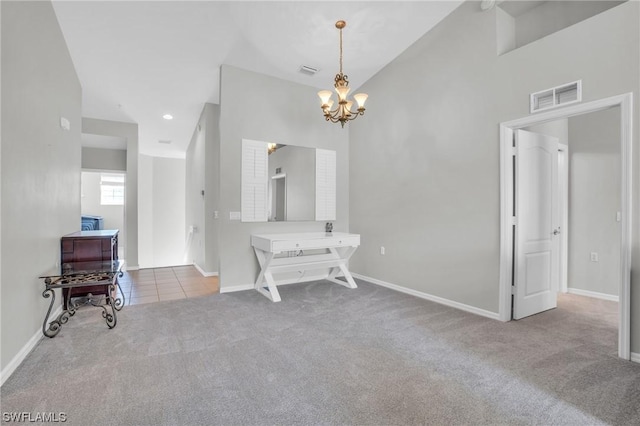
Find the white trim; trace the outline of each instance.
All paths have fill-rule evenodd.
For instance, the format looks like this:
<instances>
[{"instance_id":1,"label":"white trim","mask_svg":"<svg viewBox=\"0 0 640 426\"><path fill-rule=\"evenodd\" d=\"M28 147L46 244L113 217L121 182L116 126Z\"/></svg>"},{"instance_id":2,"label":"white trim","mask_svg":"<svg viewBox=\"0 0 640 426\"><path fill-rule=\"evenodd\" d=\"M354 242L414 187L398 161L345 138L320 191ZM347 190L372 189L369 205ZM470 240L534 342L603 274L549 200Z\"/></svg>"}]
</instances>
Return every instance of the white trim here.
<instances>
[{"instance_id":1,"label":"white trim","mask_svg":"<svg viewBox=\"0 0 640 426\"><path fill-rule=\"evenodd\" d=\"M205 277L219 276L219 274L217 271L211 272L207 272L203 270L200 266L195 263L193 263L193 266Z\"/></svg>"},{"instance_id":2,"label":"white trim","mask_svg":"<svg viewBox=\"0 0 640 426\"><path fill-rule=\"evenodd\" d=\"M225 293L240 292L238 291L254 290L254 284L243 284L245 285L240 285L230 286L220 287L219 291L221 294Z\"/></svg>"},{"instance_id":3,"label":"white trim","mask_svg":"<svg viewBox=\"0 0 640 426\"><path fill-rule=\"evenodd\" d=\"M122 268L126 271L140 270L139 266L135 265L137 266L128 266Z\"/></svg>"},{"instance_id":4,"label":"white trim","mask_svg":"<svg viewBox=\"0 0 640 426\"><path fill-rule=\"evenodd\" d=\"M620 358L630 360L630 291L632 228L632 174L633 92L602 99L569 106L555 110L542 112L500 124L500 147L501 151L500 164L500 183L501 187L500 212L501 221L500 250L500 277L499 304L500 320L509 322L511 313L511 292L512 256L511 249L513 229L511 223L513 198L512 169L512 134L514 130L555 120L598 111L613 107L619 106L621 115L621 205L622 219L620 223L621 233L620 259L619 324L618 354Z\"/></svg>"},{"instance_id":5,"label":"white trim","mask_svg":"<svg viewBox=\"0 0 640 426\"><path fill-rule=\"evenodd\" d=\"M0 386L2 386L21 364L40 341L44 337L42 333L42 328L39 328L29 340L13 358L0 373ZM50 315L50 318L56 318L62 311L62 305L59 305L57 309Z\"/></svg>"},{"instance_id":6,"label":"white trim","mask_svg":"<svg viewBox=\"0 0 640 426\"><path fill-rule=\"evenodd\" d=\"M356 278L400 292L414 296L440 304L485 317L496 320L499 320L499 314L451 300L429 294L376 279L352 272L352 276Z\"/></svg>"},{"instance_id":7,"label":"white trim","mask_svg":"<svg viewBox=\"0 0 640 426\"><path fill-rule=\"evenodd\" d=\"M638 363L640 363L640 353L636 353L632 352L630 354L630 361Z\"/></svg>"},{"instance_id":8,"label":"white trim","mask_svg":"<svg viewBox=\"0 0 640 426\"><path fill-rule=\"evenodd\" d=\"M506 172L512 177L513 171L513 156L515 152L513 148L513 141L514 133L513 129L502 124L500 126L500 141L501 145L500 160L500 186L501 190L500 199L500 221L501 225L500 246L500 266L499 289L499 320L505 322L511 320L512 293L512 283L511 283L513 259L513 253L512 249L514 217L513 206L513 179L506 179Z\"/></svg>"},{"instance_id":9,"label":"white trim","mask_svg":"<svg viewBox=\"0 0 640 426\"><path fill-rule=\"evenodd\" d=\"M572 294L606 300L610 301L619 302L619 296L613 295L597 292L574 288L569 287L567 290L567 293Z\"/></svg>"},{"instance_id":10,"label":"white trim","mask_svg":"<svg viewBox=\"0 0 640 426\"><path fill-rule=\"evenodd\" d=\"M559 201L560 215L559 220L559 225L561 229L560 240L560 254L561 252L560 266L559 291L563 293L568 293L568 240L569 228L568 224L569 220L568 217L569 205L568 200L569 192L568 188L569 180L569 148L567 144L558 143L558 152L562 152L564 160L562 169L559 172L559 184L561 197Z\"/></svg>"}]
</instances>

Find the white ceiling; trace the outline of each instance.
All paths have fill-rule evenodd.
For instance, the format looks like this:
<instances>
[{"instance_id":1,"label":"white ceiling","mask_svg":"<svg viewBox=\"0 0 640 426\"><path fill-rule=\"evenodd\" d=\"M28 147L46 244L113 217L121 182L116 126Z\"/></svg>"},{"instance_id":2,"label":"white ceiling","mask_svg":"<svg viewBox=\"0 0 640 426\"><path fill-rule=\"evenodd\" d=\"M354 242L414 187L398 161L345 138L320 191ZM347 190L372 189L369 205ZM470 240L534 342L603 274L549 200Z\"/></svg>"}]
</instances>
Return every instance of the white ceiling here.
<instances>
[{"instance_id":1,"label":"white ceiling","mask_svg":"<svg viewBox=\"0 0 640 426\"><path fill-rule=\"evenodd\" d=\"M355 90L462 3L462 1L342 1L338 2L316 1L192 1L68 1L54 0L53 5L83 89L83 117L139 123L139 152L149 155L183 157L205 102L219 103L219 68L223 63L319 88L331 88L338 66L338 31L334 25L339 18L348 21L344 31L344 72L349 75L351 87ZM301 64L321 69L314 77L298 73ZM168 112L175 118L169 122L161 117ZM171 144L159 144L159 140L172 140Z\"/></svg>"}]
</instances>

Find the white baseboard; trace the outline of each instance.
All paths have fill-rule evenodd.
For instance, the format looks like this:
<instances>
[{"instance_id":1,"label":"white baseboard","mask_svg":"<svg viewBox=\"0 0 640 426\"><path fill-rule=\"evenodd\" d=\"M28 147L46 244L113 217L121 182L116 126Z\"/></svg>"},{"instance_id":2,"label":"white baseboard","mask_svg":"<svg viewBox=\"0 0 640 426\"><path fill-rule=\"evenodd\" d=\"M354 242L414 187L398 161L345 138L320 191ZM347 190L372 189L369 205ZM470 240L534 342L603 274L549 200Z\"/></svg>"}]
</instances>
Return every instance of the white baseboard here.
<instances>
[{"instance_id":1,"label":"white baseboard","mask_svg":"<svg viewBox=\"0 0 640 426\"><path fill-rule=\"evenodd\" d=\"M127 271L139 270L140 269L139 266L131 266L125 265L124 270Z\"/></svg>"},{"instance_id":2,"label":"white baseboard","mask_svg":"<svg viewBox=\"0 0 640 426\"><path fill-rule=\"evenodd\" d=\"M499 314L482 309L429 294L376 279L351 272L351 274L356 278L397 291L418 297L427 300L464 311L492 319L499 320L500 318Z\"/></svg>"},{"instance_id":3,"label":"white baseboard","mask_svg":"<svg viewBox=\"0 0 640 426\"><path fill-rule=\"evenodd\" d=\"M568 288L568 293L573 294L595 298L611 301L618 302L620 297L603 293L602 293L585 290L574 288Z\"/></svg>"},{"instance_id":4,"label":"white baseboard","mask_svg":"<svg viewBox=\"0 0 640 426\"><path fill-rule=\"evenodd\" d=\"M254 284L247 284L243 285L238 285L232 286L220 287L220 293L230 293L234 292L245 291L254 289Z\"/></svg>"},{"instance_id":5,"label":"white baseboard","mask_svg":"<svg viewBox=\"0 0 640 426\"><path fill-rule=\"evenodd\" d=\"M630 360L633 362L640 363L640 353L637 353L631 352L630 356Z\"/></svg>"},{"instance_id":6,"label":"white baseboard","mask_svg":"<svg viewBox=\"0 0 640 426\"><path fill-rule=\"evenodd\" d=\"M208 277L214 276L218 276L220 274L216 271L217 272L207 272L203 270L200 266L195 263L193 263L193 265L203 276Z\"/></svg>"},{"instance_id":7,"label":"white baseboard","mask_svg":"<svg viewBox=\"0 0 640 426\"><path fill-rule=\"evenodd\" d=\"M40 327L29 340L5 367L0 373L0 386L2 386L5 382L15 371L44 336L42 333L42 329ZM59 305L57 309L50 315L50 318L56 318L62 311L62 305Z\"/></svg>"}]
</instances>

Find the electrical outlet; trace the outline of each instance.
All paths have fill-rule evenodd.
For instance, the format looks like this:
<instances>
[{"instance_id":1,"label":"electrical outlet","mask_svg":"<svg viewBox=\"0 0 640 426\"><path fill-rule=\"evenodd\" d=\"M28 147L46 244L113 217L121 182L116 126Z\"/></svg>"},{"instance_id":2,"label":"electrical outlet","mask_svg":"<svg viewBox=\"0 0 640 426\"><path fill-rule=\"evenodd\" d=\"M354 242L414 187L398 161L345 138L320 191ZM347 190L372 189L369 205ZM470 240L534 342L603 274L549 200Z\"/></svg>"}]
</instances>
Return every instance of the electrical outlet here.
<instances>
[{"instance_id":1,"label":"electrical outlet","mask_svg":"<svg viewBox=\"0 0 640 426\"><path fill-rule=\"evenodd\" d=\"M380 249L380 253L381 255L385 255L386 251L384 246L381 246Z\"/></svg>"},{"instance_id":2,"label":"electrical outlet","mask_svg":"<svg viewBox=\"0 0 640 426\"><path fill-rule=\"evenodd\" d=\"M597 262L599 261L598 254L597 252L591 252L590 254L590 258L592 262Z\"/></svg>"}]
</instances>

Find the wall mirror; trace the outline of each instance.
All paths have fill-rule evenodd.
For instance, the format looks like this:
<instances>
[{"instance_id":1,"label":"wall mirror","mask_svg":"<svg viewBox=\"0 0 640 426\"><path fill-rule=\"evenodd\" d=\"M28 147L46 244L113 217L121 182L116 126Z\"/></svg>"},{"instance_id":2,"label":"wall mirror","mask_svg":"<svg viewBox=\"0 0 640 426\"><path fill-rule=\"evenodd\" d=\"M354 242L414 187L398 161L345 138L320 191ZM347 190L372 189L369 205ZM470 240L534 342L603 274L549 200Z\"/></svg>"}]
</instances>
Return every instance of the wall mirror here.
<instances>
[{"instance_id":1,"label":"wall mirror","mask_svg":"<svg viewBox=\"0 0 640 426\"><path fill-rule=\"evenodd\" d=\"M241 216L243 222L317 221L335 220L336 194L336 155L335 151L249 140L242 141L242 173Z\"/></svg>"}]
</instances>

